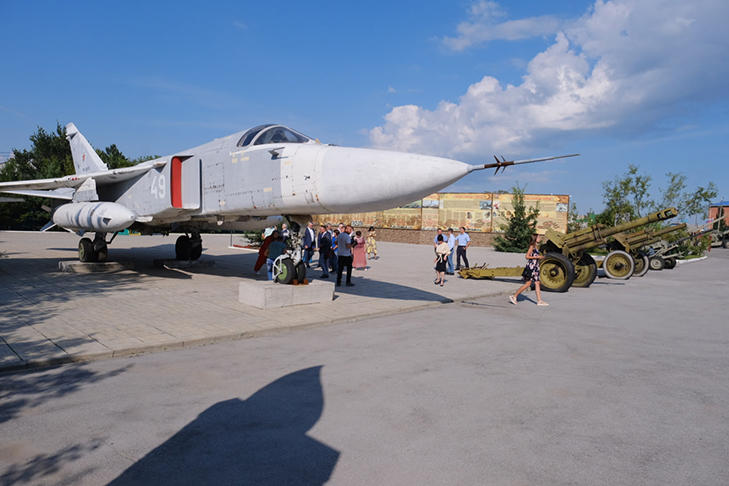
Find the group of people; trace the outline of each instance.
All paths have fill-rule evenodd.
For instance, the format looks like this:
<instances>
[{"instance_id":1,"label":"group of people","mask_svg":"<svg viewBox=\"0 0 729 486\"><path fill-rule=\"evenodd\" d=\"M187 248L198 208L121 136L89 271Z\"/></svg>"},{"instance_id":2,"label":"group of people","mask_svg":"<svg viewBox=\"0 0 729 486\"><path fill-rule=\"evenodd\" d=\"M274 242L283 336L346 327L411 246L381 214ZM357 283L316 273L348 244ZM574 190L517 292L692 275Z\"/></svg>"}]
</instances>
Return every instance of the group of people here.
<instances>
[{"instance_id":1,"label":"group of people","mask_svg":"<svg viewBox=\"0 0 729 486\"><path fill-rule=\"evenodd\" d=\"M313 222L309 222L305 230L302 243L303 255L303 260L306 266L310 269L314 253L318 251L319 259L318 266L323 272L320 278L328 280L330 271L336 273L338 286L342 286L342 277L346 275L345 286L354 286L351 280L352 270L356 269L367 270L367 259L377 259L376 230L370 226L366 239L359 230L355 232L352 226L341 223L334 229L331 224L320 225L318 233L315 231Z\"/></svg>"},{"instance_id":2,"label":"group of people","mask_svg":"<svg viewBox=\"0 0 729 486\"><path fill-rule=\"evenodd\" d=\"M466 269L470 266L465 252L471 244L471 240L464 227L460 227L460 235L455 236L452 228L447 229L447 234L443 234L442 229L438 229L434 241L436 257L434 261L436 273L434 284L444 286L445 280L445 275L454 275L453 259L454 249L457 257L455 271L460 270L462 259ZM537 234L532 234L530 240L530 244L526 254L527 263L525 274L526 282L513 294L508 297L512 304L517 305L518 296L533 284L536 292L538 306L546 306L550 305L542 300L539 276L539 261L545 257L539 253L538 246L541 237Z\"/></svg>"},{"instance_id":3,"label":"group of people","mask_svg":"<svg viewBox=\"0 0 729 486\"><path fill-rule=\"evenodd\" d=\"M442 229L438 229L433 242L436 254L435 265L436 263L436 276L435 283L444 286L444 275L454 275L454 271L460 270L462 260L465 268L469 268L469 264L466 251L471 244L471 239L466 231L465 227L459 227L460 233L455 236L453 228L448 228L447 234L444 234ZM456 267L454 268L453 258L454 252L456 255Z\"/></svg>"}]
</instances>

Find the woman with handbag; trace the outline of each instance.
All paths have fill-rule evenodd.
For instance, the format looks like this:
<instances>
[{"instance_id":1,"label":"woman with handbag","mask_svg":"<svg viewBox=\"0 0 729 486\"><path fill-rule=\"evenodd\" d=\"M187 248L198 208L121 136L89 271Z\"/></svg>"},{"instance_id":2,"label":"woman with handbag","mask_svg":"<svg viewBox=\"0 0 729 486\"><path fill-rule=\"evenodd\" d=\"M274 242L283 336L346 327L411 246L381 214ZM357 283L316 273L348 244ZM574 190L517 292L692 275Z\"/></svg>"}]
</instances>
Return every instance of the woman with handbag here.
<instances>
[{"instance_id":1,"label":"woman with handbag","mask_svg":"<svg viewBox=\"0 0 729 486\"><path fill-rule=\"evenodd\" d=\"M517 305L517 300L519 295L534 283L538 306L548 306L549 304L541 300L541 293L539 275L539 261L545 257L539 253L537 246L540 240L540 235L532 233L529 247L526 254L527 264L523 276L527 281L517 290L515 294L509 296L510 303Z\"/></svg>"}]
</instances>

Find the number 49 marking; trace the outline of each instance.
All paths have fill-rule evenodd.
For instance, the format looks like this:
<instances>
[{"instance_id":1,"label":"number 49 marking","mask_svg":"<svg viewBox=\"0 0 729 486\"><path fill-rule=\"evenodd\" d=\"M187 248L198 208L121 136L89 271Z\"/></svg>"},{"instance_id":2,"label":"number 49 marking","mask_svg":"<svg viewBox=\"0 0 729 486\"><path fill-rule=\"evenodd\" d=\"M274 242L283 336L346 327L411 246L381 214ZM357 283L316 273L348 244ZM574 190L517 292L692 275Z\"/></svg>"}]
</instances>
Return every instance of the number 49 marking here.
<instances>
[{"instance_id":1,"label":"number 49 marking","mask_svg":"<svg viewBox=\"0 0 729 486\"><path fill-rule=\"evenodd\" d=\"M154 195L155 199L164 199L166 195L166 179L163 174L159 174L159 176L154 176L152 180L151 189L151 193Z\"/></svg>"}]
</instances>

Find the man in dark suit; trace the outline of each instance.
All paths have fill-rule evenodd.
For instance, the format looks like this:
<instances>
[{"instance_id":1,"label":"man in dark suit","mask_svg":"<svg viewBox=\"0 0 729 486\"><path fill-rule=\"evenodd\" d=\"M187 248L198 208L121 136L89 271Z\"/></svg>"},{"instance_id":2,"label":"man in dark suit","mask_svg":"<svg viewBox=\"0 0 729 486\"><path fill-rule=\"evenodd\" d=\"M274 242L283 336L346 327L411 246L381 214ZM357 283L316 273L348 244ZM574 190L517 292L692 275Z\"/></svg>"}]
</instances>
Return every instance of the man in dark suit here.
<instances>
[{"instance_id":1,"label":"man in dark suit","mask_svg":"<svg viewBox=\"0 0 729 486\"><path fill-rule=\"evenodd\" d=\"M329 279L329 263L332 251L331 249L332 245L332 240L330 235L323 224L317 236L317 246L319 253L319 265L323 272L322 276L319 278L325 279Z\"/></svg>"},{"instance_id":2,"label":"man in dark suit","mask_svg":"<svg viewBox=\"0 0 729 486\"><path fill-rule=\"evenodd\" d=\"M307 225L305 232L304 230L303 244L302 242L304 253L304 262L306 267L310 267L310 263L315 249L316 241L316 234L313 228L313 222L310 221Z\"/></svg>"}]
</instances>

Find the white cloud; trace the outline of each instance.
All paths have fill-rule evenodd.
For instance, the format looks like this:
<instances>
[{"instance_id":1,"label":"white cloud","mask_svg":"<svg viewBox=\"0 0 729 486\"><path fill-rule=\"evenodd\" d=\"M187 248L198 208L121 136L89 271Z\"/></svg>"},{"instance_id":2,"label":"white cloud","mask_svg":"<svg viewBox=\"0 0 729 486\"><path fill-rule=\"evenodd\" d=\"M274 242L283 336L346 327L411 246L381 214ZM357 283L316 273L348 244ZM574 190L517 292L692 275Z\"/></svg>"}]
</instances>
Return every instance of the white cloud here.
<instances>
[{"instance_id":1,"label":"white cloud","mask_svg":"<svg viewBox=\"0 0 729 486\"><path fill-rule=\"evenodd\" d=\"M578 137L595 133L632 137L651 132L706 104L726 99L725 81L729 73L729 41L724 23L729 16L729 3L722 0L698 0L690 3L683 0L598 0L585 16L563 24L551 46L530 60L520 85L505 85L488 75L470 86L457 102L441 101L434 110L412 105L394 107L385 117L385 124L370 130L370 142L376 147L465 158L492 153L518 154L531 152L537 147L543 149L562 137ZM459 38L443 40L445 45L457 50L497 35L507 39L505 31L519 32L513 21L493 22L505 18L495 2L481 2L472 7L469 27L459 26ZM502 34L485 33L491 29Z\"/></svg>"},{"instance_id":2,"label":"white cloud","mask_svg":"<svg viewBox=\"0 0 729 486\"><path fill-rule=\"evenodd\" d=\"M443 43L446 47L458 51L492 40L519 40L555 34L560 28L562 21L553 16L544 16L499 22L507 16L496 2L482 0L472 6L469 10L470 21L459 24L456 29L458 37L444 37Z\"/></svg>"},{"instance_id":3,"label":"white cloud","mask_svg":"<svg viewBox=\"0 0 729 486\"><path fill-rule=\"evenodd\" d=\"M240 29L245 30L247 29L247 25L239 21L234 21L233 24L236 27Z\"/></svg>"}]
</instances>

